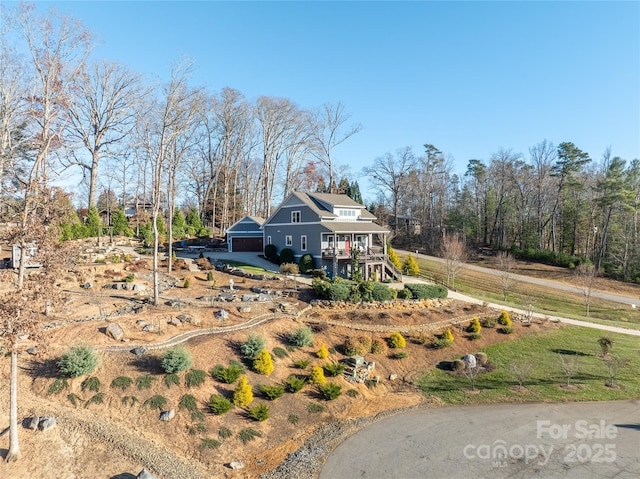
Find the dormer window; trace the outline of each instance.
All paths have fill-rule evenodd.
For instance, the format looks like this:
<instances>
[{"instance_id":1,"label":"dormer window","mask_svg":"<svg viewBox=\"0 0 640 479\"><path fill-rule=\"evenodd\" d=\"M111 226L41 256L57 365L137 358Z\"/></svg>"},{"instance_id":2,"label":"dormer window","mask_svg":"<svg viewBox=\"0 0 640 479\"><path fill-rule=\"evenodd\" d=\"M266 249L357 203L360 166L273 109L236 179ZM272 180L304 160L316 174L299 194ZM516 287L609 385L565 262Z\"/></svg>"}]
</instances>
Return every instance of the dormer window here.
<instances>
[{"instance_id":1,"label":"dormer window","mask_svg":"<svg viewBox=\"0 0 640 479\"><path fill-rule=\"evenodd\" d=\"M354 218L358 215L357 214L356 210L350 209L339 209L337 214L341 217L350 218Z\"/></svg>"},{"instance_id":2,"label":"dormer window","mask_svg":"<svg viewBox=\"0 0 640 479\"><path fill-rule=\"evenodd\" d=\"M292 211L291 214L291 223L300 223L301 221L301 212L299 211Z\"/></svg>"}]
</instances>

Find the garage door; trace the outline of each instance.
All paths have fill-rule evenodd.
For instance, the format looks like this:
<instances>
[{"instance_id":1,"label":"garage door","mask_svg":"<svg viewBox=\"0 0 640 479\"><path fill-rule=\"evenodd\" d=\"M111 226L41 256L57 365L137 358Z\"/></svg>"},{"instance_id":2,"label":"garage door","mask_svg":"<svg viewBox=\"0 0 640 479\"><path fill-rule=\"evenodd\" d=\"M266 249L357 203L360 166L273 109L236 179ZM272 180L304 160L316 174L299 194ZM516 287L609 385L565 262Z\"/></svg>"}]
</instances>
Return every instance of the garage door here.
<instances>
[{"instance_id":1,"label":"garage door","mask_svg":"<svg viewBox=\"0 0 640 479\"><path fill-rule=\"evenodd\" d=\"M263 252L263 237L243 238L238 237L232 239L232 252Z\"/></svg>"}]
</instances>

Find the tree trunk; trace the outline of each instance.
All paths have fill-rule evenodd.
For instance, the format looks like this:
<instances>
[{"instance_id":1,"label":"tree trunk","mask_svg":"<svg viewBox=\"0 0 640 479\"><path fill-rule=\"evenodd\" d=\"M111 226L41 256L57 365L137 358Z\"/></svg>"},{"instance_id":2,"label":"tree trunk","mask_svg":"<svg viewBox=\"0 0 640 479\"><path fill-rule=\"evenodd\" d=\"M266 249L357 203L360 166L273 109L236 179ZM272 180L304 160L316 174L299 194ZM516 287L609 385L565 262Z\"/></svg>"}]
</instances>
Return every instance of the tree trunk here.
<instances>
[{"instance_id":1,"label":"tree trunk","mask_svg":"<svg viewBox=\"0 0 640 479\"><path fill-rule=\"evenodd\" d=\"M159 276L158 265L159 243L159 233L157 223L159 213L154 205L154 209L152 217L152 224L154 241L153 264L153 285L154 305L157 306L159 305Z\"/></svg>"},{"instance_id":2,"label":"tree trunk","mask_svg":"<svg viewBox=\"0 0 640 479\"><path fill-rule=\"evenodd\" d=\"M10 425L9 450L6 457L6 462L12 462L17 461L20 457L20 453L18 437L18 403L17 399L18 381L18 371L17 364L18 360L17 345L14 344L11 354L11 368L10 391Z\"/></svg>"}]
</instances>

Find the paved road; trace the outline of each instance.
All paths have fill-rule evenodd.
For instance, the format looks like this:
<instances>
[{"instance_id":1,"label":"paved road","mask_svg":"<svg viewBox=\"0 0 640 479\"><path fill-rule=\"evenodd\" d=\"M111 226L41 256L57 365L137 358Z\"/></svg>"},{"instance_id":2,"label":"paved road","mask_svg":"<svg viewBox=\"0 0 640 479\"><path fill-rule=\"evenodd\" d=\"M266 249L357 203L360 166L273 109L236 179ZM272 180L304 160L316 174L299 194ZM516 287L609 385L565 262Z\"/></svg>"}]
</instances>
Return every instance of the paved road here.
<instances>
[{"instance_id":1,"label":"paved road","mask_svg":"<svg viewBox=\"0 0 640 479\"><path fill-rule=\"evenodd\" d=\"M514 279L521 282L544 286L558 290L581 295L582 293L579 289L574 286L561 282L532 277L517 274L513 274ZM629 305L636 305L640 304L640 300L639 296L634 296L622 294L614 294L607 292L593 290L591 297L598 298ZM502 275L499 270L468 264L464 264L462 268L496 276ZM444 259L436 257L420 254L416 256L432 261L444 263ZM403 254L415 254L414 252L402 251L398 251Z\"/></svg>"},{"instance_id":2,"label":"paved road","mask_svg":"<svg viewBox=\"0 0 640 479\"><path fill-rule=\"evenodd\" d=\"M597 479L603 478L630 479L640 477L640 401L617 402L495 405L466 407L446 407L408 413L388 418L364 429L347 439L330 454L318 479L348 479L352 478L379 479L445 478L449 479L496 478L540 478Z\"/></svg>"}]
</instances>

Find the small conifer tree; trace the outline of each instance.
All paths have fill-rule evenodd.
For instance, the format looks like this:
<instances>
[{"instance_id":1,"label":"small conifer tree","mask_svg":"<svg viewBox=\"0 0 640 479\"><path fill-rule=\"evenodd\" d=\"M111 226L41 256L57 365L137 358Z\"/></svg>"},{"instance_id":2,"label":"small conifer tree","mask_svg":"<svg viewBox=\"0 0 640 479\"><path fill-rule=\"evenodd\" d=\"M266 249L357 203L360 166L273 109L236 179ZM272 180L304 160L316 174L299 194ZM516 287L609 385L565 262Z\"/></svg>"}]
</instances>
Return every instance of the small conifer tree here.
<instances>
[{"instance_id":1,"label":"small conifer tree","mask_svg":"<svg viewBox=\"0 0 640 479\"><path fill-rule=\"evenodd\" d=\"M253 363L254 370L260 374L267 375L271 374L274 370L274 366L271 355L266 349L263 349L254 360Z\"/></svg>"},{"instance_id":2,"label":"small conifer tree","mask_svg":"<svg viewBox=\"0 0 640 479\"><path fill-rule=\"evenodd\" d=\"M482 328L478 317L474 317L467 329L467 331L471 333L475 333L479 334L480 333Z\"/></svg>"},{"instance_id":3,"label":"small conifer tree","mask_svg":"<svg viewBox=\"0 0 640 479\"><path fill-rule=\"evenodd\" d=\"M452 332L450 328L449 329L448 327L443 336L443 340L444 339L451 343L454 341L454 337Z\"/></svg>"},{"instance_id":4,"label":"small conifer tree","mask_svg":"<svg viewBox=\"0 0 640 479\"><path fill-rule=\"evenodd\" d=\"M509 312L505 310L502 310L502 311L499 318L498 319L498 323L504 326L510 327L512 326L512 322L510 318Z\"/></svg>"},{"instance_id":5,"label":"small conifer tree","mask_svg":"<svg viewBox=\"0 0 640 479\"><path fill-rule=\"evenodd\" d=\"M317 352L316 354L318 358L322 359L326 359L329 355L329 352L327 347L324 343Z\"/></svg>"},{"instance_id":6,"label":"small conifer tree","mask_svg":"<svg viewBox=\"0 0 640 479\"><path fill-rule=\"evenodd\" d=\"M410 253L405 259L403 263L402 268L403 273L412 276L418 276L420 272L420 269L418 264L414 257Z\"/></svg>"},{"instance_id":7,"label":"small conifer tree","mask_svg":"<svg viewBox=\"0 0 640 479\"><path fill-rule=\"evenodd\" d=\"M398 257L393 248L392 248L390 243L387 243L387 251L388 257L390 262L399 269L401 269L402 265L399 258Z\"/></svg>"},{"instance_id":8,"label":"small conifer tree","mask_svg":"<svg viewBox=\"0 0 640 479\"><path fill-rule=\"evenodd\" d=\"M249 405L253 400L253 394L252 389L248 382L246 375L243 375L239 380L236 388L233 395L233 404L239 407L244 407Z\"/></svg>"},{"instance_id":9,"label":"small conifer tree","mask_svg":"<svg viewBox=\"0 0 640 479\"><path fill-rule=\"evenodd\" d=\"M323 385L326 381L326 379L324 373L323 368L319 366L313 366L309 377L309 382L312 384Z\"/></svg>"}]
</instances>

